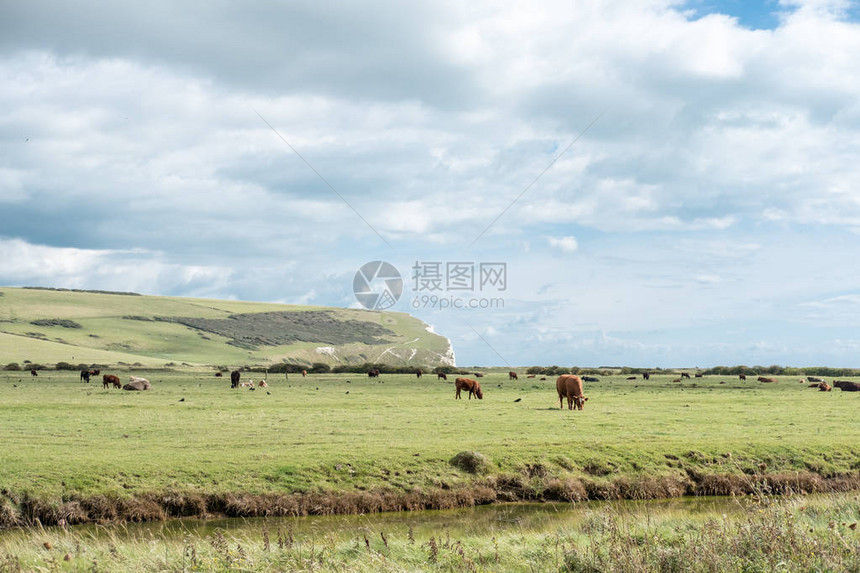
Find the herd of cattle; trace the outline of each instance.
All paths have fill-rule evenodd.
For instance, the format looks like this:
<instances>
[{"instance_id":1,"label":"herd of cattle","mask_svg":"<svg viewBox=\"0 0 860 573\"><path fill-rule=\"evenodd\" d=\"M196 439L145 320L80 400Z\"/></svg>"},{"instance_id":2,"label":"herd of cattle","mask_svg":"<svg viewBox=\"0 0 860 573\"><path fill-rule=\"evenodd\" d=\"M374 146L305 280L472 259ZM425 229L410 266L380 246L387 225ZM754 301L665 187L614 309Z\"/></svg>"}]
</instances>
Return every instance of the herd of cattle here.
<instances>
[{"instance_id":1,"label":"herd of cattle","mask_svg":"<svg viewBox=\"0 0 860 573\"><path fill-rule=\"evenodd\" d=\"M564 401L567 400L568 408L582 410L588 397L584 396L583 382L599 382L597 377L566 374L557 377L556 386L560 408L564 408ZM807 387L829 392L835 387L845 392L860 392L860 383L842 380L833 380L832 385L820 378L809 376L806 380L800 379L800 383L809 383ZM105 374L101 377L105 390L112 387L132 391L150 390L151 386L150 382L144 378L131 376L128 384L122 385L118 375ZM458 377L455 381L455 399L461 399L461 392L465 390L470 400L474 395L478 400L483 399L483 391L479 381L470 378ZM256 387L268 388L268 384L262 379L255 384L253 380L240 382L241 374L239 370L233 370L230 375L231 388L248 387L252 390ZM100 370L81 370L79 379L89 383L91 378L100 375ZM759 376L755 379L761 383L777 383L778 379ZM379 369L372 369L367 372L369 378L378 378L381 373ZM508 374L510 380L519 380L517 372L511 370ZM672 382L680 382L685 378L689 379L690 375L685 372ZM440 370L436 372L437 378L447 380L447 374ZM416 369L415 374L418 379L425 373L420 369ZM650 373L642 373L642 379L650 381ZM739 380L746 381L748 376L739 373ZM483 373L474 372L475 379L483 377ZM31 370L31 376L38 376L37 370ZM636 380L638 376L629 376L626 380ZM223 377L222 372L216 372L215 377ZM696 373L695 378L702 378L704 374ZM307 377L307 370L301 372L303 377ZM533 378L537 375L531 374L527 378ZM546 380L545 376L540 380Z\"/></svg>"}]
</instances>

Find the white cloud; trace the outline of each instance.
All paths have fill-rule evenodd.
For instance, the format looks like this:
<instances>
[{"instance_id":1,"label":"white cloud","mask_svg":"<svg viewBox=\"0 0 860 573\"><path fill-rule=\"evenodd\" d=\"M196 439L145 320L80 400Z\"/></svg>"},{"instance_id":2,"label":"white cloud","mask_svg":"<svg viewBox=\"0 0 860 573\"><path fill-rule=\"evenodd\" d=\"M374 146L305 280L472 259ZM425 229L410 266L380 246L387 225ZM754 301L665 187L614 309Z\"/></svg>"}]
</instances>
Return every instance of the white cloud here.
<instances>
[{"instance_id":1,"label":"white cloud","mask_svg":"<svg viewBox=\"0 0 860 573\"><path fill-rule=\"evenodd\" d=\"M547 237L548 241L551 247L568 253L574 253L578 248L578 243L575 237L571 236L564 236L560 237Z\"/></svg>"}]
</instances>

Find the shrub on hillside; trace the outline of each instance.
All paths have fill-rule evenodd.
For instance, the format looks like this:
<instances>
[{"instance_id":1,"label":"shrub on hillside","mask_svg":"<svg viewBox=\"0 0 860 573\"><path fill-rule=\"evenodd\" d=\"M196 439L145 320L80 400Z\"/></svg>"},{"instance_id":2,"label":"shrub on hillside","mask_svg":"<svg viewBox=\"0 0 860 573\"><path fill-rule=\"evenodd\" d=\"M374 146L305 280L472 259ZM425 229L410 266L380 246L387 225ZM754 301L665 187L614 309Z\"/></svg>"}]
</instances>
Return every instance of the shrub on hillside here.
<instances>
[{"instance_id":1,"label":"shrub on hillside","mask_svg":"<svg viewBox=\"0 0 860 573\"><path fill-rule=\"evenodd\" d=\"M20 365L18 363L12 362L13 363L8 363L3 369L6 371L20 371L21 369Z\"/></svg>"}]
</instances>

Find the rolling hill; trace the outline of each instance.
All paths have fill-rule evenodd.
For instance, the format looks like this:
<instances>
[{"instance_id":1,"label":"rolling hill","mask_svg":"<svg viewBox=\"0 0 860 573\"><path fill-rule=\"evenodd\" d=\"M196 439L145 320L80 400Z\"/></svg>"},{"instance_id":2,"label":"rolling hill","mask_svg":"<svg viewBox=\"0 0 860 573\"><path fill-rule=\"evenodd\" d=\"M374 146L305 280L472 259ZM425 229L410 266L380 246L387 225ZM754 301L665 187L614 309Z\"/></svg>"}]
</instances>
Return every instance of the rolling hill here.
<instances>
[{"instance_id":1,"label":"rolling hill","mask_svg":"<svg viewBox=\"0 0 860 573\"><path fill-rule=\"evenodd\" d=\"M68 363L131 364L158 366L172 363L192 365L266 365L284 362L298 364L326 363L331 365L382 362L394 365L431 366L453 364L454 356L449 340L432 332L425 323L405 313L381 312L353 309L139 295L131 293L0 287L0 364L29 361L42 364Z\"/></svg>"}]
</instances>

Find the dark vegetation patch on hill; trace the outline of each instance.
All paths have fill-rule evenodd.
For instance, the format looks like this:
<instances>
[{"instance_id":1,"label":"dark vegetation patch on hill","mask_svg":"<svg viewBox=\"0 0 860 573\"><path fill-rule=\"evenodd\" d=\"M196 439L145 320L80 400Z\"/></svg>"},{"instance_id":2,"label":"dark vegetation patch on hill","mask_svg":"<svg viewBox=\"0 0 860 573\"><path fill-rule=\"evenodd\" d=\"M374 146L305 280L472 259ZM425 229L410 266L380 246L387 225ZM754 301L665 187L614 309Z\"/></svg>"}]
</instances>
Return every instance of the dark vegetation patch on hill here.
<instances>
[{"instance_id":1,"label":"dark vegetation patch on hill","mask_svg":"<svg viewBox=\"0 0 860 573\"><path fill-rule=\"evenodd\" d=\"M225 319L216 319L185 317L155 317L158 321L178 323L194 329L216 334L230 339L229 344L243 348L254 349L260 346L275 346L288 345L298 342L308 342L335 345L358 343L373 345L389 343L388 337L396 336L395 332L376 323L357 320L342 320L335 318L330 311L304 311L300 312L274 312L234 314Z\"/></svg>"},{"instance_id":2,"label":"dark vegetation patch on hill","mask_svg":"<svg viewBox=\"0 0 860 573\"><path fill-rule=\"evenodd\" d=\"M81 329L82 325L71 320L65 319L40 319L29 322L31 324L37 326L48 327L57 326L65 328Z\"/></svg>"},{"instance_id":3,"label":"dark vegetation patch on hill","mask_svg":"<svg viewBox=\"0 0 860 573\"><path fill-rule=\"evenodd\" d=\"M51 287L25 286L22 289L51 291L64 292L87 293L102 294L132 296L142 296L140 293L115 291L79 289L74 289Z\"/></svg>"}]
</instances>

